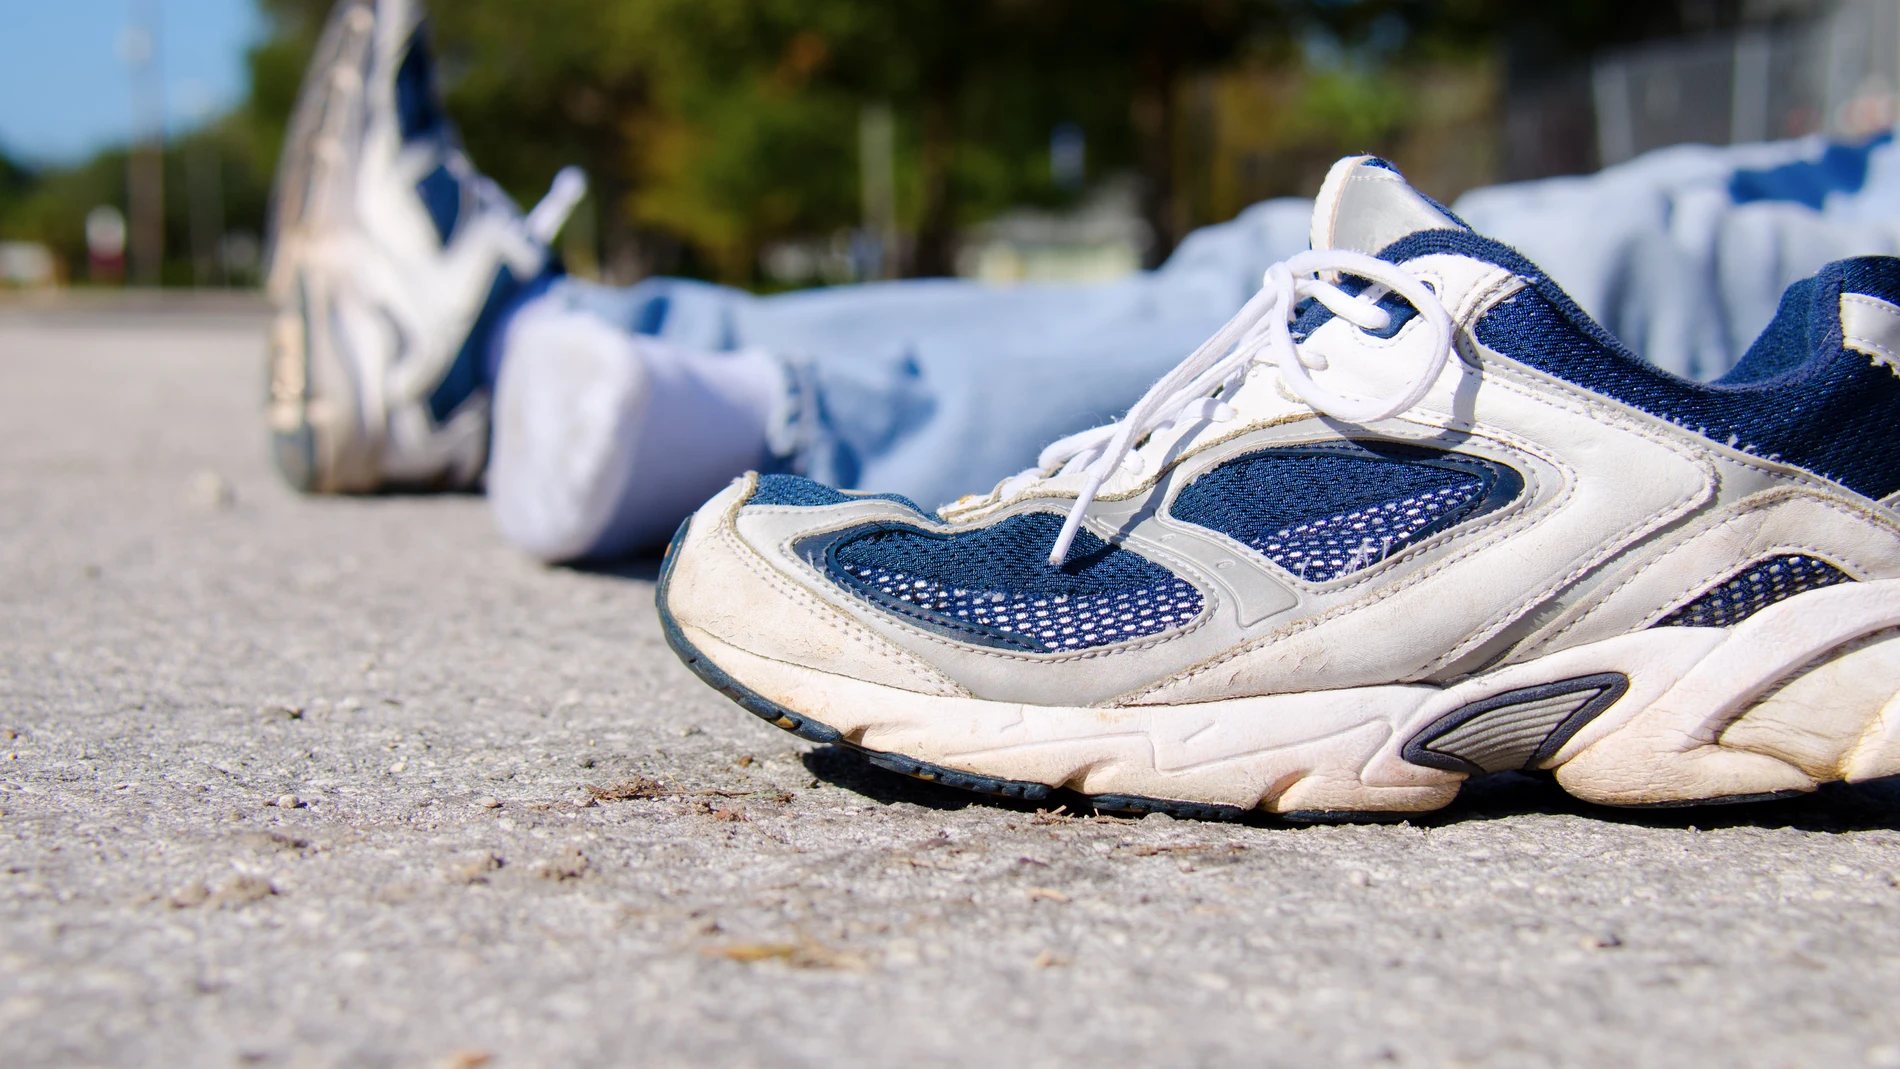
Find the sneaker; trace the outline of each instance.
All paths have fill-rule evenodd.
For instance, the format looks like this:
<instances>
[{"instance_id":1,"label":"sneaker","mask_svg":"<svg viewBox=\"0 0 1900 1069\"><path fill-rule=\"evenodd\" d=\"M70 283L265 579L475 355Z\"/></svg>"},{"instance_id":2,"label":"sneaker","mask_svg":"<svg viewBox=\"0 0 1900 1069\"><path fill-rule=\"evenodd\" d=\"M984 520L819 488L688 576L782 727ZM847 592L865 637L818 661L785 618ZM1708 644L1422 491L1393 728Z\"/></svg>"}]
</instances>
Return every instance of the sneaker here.
<instances>
[{"instance_id":1,"label":"sneaker","mask_svg":"<svg viewBox=\"0 0 1900 1069\"><path fill-rule=\"evenodd\" d=\"M268 414L276 465L289 483L306 491L361 492L394 486L453 488L475 485L484 467L488 440L487 345L494 324L510 304L549 275L548 245L586 186L578 171L562 172L544 203L525 217L497 186L474 171L440 105L422 11L408 0L340 0L325 26L291 120L274 192L267 290L278 310L271 336Z\"/></svg>"},{"instance_id":2,"label":"sneaker","mask_svg":"<svg viewBox=\"0 0 1900 1069\"><path fill-rule=\"evenodd\" d=\"M1900 771L1900 437L1900 259L1841 261L1788 291L1778 316L1730 376L1707 385L1669 376L1633 356L1519 254L1471 231L1377 159L1337 163L1317 198L1311 250L1269 270L1263 288L1224 329L1153 388L1121 422L1052 445L1037 468L929 516L901 497L847 494L789 476L744 477L707 503L675 537L657 597L669 642L699 675L752 712L812 741L860 747L879 766L963 787L1035 800L1067 787L1102 809L1229 817L1259 808L1309 820L1425 811L1447 805L1470 775L1542 770L1580 799L1636 807L1756 799Z\"/></svg>"}]
</instances>

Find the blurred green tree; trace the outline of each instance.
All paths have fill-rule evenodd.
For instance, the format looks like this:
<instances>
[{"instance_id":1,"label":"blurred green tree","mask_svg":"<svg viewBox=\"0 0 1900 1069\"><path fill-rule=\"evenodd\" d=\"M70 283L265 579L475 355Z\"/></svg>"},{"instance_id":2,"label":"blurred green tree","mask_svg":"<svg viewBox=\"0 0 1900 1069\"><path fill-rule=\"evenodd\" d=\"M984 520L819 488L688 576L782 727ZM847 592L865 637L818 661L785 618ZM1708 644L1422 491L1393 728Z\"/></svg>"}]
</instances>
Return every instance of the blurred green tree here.
<instances>
[{"instance_id":1,"label":"blurred green tree","mask_svg":"<svg viewBox=\"0 0 1900 1069\"><path fill-rule=\"evenodd\" d=\"M1111 0L441 0L432 9L447 99L478 165L524 202L538 195L558 167L575 162L588 169L596 192L576 225L611 277L626 279L661 270L753 285L761 250L779 240L830 235L860 223L858 122L866 107L888 107L895 116L899 227L910 236L906 274L946 272L956 231L1013 204L1060 205L1077 194L1053 182L1048 152L1052 128L1070 122L1085 131L1090 174L1138 171L1158 259L1189 225L1205 221L1206 195L1181 187L1195 166L1182 118L1183 86L1200 73L1244 61L1254 68L1317 71L1287 103L1313 113L1287 126L1307 156L1383 143L1413 121L1418 106L1384 72L1418 59L1477 61L1502 52L1510 94L1608 44L1729 25L1744 16L1744 0ZM250 55L251 95L238 110L169 146L167 189L184 191L184 160L216 153L230 231L261 229L268 181L308 55L332 0L259 0L270 31ZM124 152L111 151L78 165L37 171L0 161L0 235L46 240L71 264L83 263L83 215L96 204L124 202ZM168 198L167 246L176 258L190 255L187 197ZM171 264L168 280L189 279L189 265ZM1295 191L1269 183L1252 194Z\"/></svg>"},{"instance_id":2,"label":"blurred green tree","mask_svg":"<svg viewBox=\"0 0 1900 1069\"><path fill-rule=\"evenodd\" d=\"M857 120L866 105L889 105L899 117L900 219L915 236L908 273L944 274L958 227L1009 204L1061 199L1048 174L1046 148L1055 124L1075 121L1088 133L1091 160L1109 168L1139 163L1148 177L1150 213L1164 250L1170 243L1174 83L1186 70L1230 56L1273 5L1265 0L1127 0L1107 6L1068 0L593 0L462 0L432 13L449 100L477 163L518 196L529 195L563 163L580 162L596 181L605 258L626 276L661 268L751 282L760 247L776 239L838 230L859 221ZM293 72L311 45L328 0L264 0L275 32L252 58L260 126L280 131L296 82Z\"/></svg>"}]
</instances>

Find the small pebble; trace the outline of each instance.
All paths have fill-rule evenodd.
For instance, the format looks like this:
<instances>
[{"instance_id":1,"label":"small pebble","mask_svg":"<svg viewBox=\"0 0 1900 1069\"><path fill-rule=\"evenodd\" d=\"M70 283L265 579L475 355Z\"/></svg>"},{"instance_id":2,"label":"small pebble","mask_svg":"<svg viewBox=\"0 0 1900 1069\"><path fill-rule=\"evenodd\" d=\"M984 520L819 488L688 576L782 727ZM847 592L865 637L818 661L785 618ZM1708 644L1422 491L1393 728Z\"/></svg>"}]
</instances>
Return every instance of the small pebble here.
<instances>
[{"instance_id":1,"label":"small pebble","mask_svg":"<svg viewBox=\"0 0 1900 1069\"><path fill-rule=\"evenodd\" d=\"M304 806L305 802L294 793L286 793L278 797L268 804L273 805L281 809L296 809Z\"/></svg>"},{"instance_id":2,"label":"small pebble","mask_svg":"<svg viewBox=\"0 0 1900 1069\"><path fill-rule=\"evenodd\" d=\"M226 881L210 892L209 901L221 906L236 906L258 901L279 893L276 888L268 879L253 875L237 875Z\"/></svg>"},{"instance_id":3,"label":"small pebble","mask_svg":"<svg viewBox=\"0 0 1900 1069\"><path fill-rule=\"evenodd\" d=\"M482 796L474 799L472 804L476 807L484 809L496 809L502 807L502 802L493 796Z\"/></svg>"},{"instance_id":4,"label":"small pebble","mask_svg":"<svg viewBox=\"0 0 1900 1069\"><path fill-rule=\"evenodd\" d=\"M210 892L204 883L192 883L180 887L172 891L168 898L168 903L174 908L189 908L201 905L210 897Z\"/></svg>"},{"instance_id":5,"label":"small pebble","mask_svg":"<svg viewBox=\"0 0 1900 1069\"><path fill-rule=\"evenodd\" d=\"M443 879L451 884L468 885L488 882L488 874L504 867L506 863L502 857L491 852L483 852L451 860L443 866L441 871Z\"/></svg>"},{"instance_id":6,"label":"small pebble","mask_svg":"<svg viewBox=\"0 0 1900 1069\"><path fill-rule=\"evenodd\" d=\"M552 857L544 861L535 867L536 874L544 879L558 882L581 878L590 868L590 861L578 846L570 845Z\"/></svg>"},{"instance_id":7,"label":"small pebble","mask_svg":"<svg viewBox=\"0 0 1900 1069\"><path fill-rule=\"evenodd\" d=\"M235 491L230 481L218 472L207 469L195 473L189 482L186 494L187 503L196 508L211 511L220 511L230 509L235 504Z\"/></svg>"}]
</instances>

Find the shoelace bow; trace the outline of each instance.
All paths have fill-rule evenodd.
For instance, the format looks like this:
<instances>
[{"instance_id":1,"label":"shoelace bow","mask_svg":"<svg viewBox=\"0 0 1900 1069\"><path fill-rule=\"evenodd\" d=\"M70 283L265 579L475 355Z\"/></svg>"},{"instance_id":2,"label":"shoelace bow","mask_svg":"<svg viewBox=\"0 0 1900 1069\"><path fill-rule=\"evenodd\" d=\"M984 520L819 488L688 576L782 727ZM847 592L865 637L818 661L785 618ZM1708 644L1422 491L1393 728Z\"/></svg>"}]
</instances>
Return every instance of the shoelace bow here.
<instances>
[{"instance_id":1,"label":"shoelace bow","mask_svg":"<svg viewBox=\"0 0 1900 1069\"><path fill-rule=\"evenodd\" d=\"M1052 475L1081 471L1087 476L1048 557L1051 565L1061 567L1100 488L1133 454L1134 446L1154 432L1190 420L1227 420L1236 412L1216 395L1231 393L1257 360L1278 368L1287 389L1315 411L1347 423L1365 424L1399 415L1421 402L1447 363L1453 339L1450 315L1428 285L1400 267L1365 254L1342 250L1303 252L1267 269L1262 287L1231 320L1149 390L1120 421L1063 438L1043 450L1035 468L1006 481L1000 489L1004 499L1033 482ZM1392 316L1376 303L1393 292L1408 300L1434 335L1430 357L1402 391L1387 399L1338 394L1318 384L1309 372L1327 367L1322 355L1302 351L1290 332L1298 305L1309 296L1364 331L1389 328ZM1370 281L1369 288L1356 296L1322 276L1335 271Z\"/></svg>"}]
</instances>

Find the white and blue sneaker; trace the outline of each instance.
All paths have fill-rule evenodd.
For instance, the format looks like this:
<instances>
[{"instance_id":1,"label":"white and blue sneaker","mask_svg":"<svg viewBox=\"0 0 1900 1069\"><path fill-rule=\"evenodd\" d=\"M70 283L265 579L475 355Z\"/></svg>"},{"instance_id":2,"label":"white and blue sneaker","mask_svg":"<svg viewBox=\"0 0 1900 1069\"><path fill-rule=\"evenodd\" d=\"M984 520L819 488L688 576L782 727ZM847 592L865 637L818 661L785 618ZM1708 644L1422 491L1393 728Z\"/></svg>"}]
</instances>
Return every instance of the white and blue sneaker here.
<instances>
[{"instance_id":1,"label":"white and blue sneaker","mask_svg":"<svg viewBox=\"0 0 1900 1069\"><path fill-rule=\"evenodd\" d=\"M743 476L681 528L664 567L658 606L673 647L701 677L756 714L809 740L858 746L881 766L959 786L1037 800L1066 787L1107 809L1221 816L1261 809L1306 818L1427 811L1450 803L1467 777L1502 770L1547 770L1571 794L1597 803L1646 806L1752 799L1900 772L1900 278L1900 259L1843 260L1787 291L1778 316L1731 375L1709 386L1670 376L1634 357L1519 254L1471 231L1378 160L1357 156L1334 166L1317 200L1311 250L1269 270L1264 287L1225 328L1160 382L1119 423L1054 444L1035 469L929 515L896 496L848 494L791 476Z\"/></svg>"},{"instance_id":2,"label":"white and blue sneaker","mask_svg":"<svg viewBox=\"0 0 1900 1069\"><path fill-rule=\"evenodd\" d=\"M309 491L360 492L395 486L451 488L473 486L483 473L488 443L487 351L496 318L551 270L548 245L585 187L579 171L562 172L546 200L525 218L497 186L474 171L440 105L422 11L412 0L340 0L326 24L292 117L274 194L267 290L278 310L271 337L268 414L276 464L292 486Z\"/></svg>"}]
</instances>

